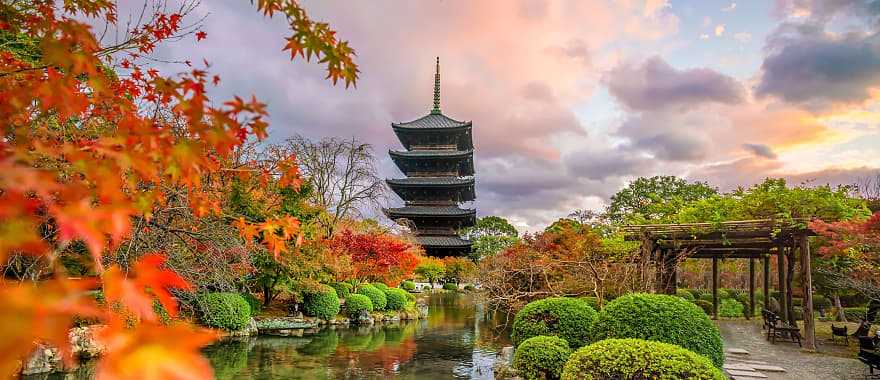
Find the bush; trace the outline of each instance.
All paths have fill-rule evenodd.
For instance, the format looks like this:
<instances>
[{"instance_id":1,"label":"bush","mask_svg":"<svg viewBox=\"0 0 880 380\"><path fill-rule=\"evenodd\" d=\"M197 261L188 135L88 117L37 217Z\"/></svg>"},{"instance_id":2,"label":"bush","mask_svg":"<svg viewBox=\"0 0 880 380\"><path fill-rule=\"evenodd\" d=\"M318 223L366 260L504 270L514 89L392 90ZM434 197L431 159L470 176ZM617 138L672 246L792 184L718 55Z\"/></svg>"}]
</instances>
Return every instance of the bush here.
<instances>
[{"instance_id":1,"label":"bush","mask_svg":"<svg viewBox=\"0 0 880 380\"><path fill-rule=\"evenodd\" d=\"M803 298L798 297L794 297L793 299L792 297L792 305L795 306L803 306Z\"/></svg>"},{"instance_id":2,"label":"bush","mask_svg":"<svg viewBox=\"0 0 880 380\"><path fill-rule=\"evenodd\" d=\"M380 311L385 309L387 303L387 299L384 292L380 290L369 284L363 284L358 287L357 293L363 295L367 296L370 300L375 311Z\"/></svg>"},{"instance_id":3,"label":"bush","mask_svg":"<svg viewBox=\"0 0 880 380\"><path fill-rule=\"evenodd\" d=\"M536 336L527 339L520 344L517 348L514 356L513 365L517 370L521 378L528 380L542 380L559 379L562 372L563 367L571 354L571 350L568 344L564 339L554 336Z\"/></svg>"},{"instance_id":4,"label":"bush","mask_svg":"<svg viewBox=\"0 0 880 380\"><path fill-rule=\"evenodd\" d=\"M401 288L407 291L412 292L416 290L416 286L414 282L409 280L408 280L401 282L400 287Z\"/></svg>"},{"instance_id":5,"label":"bush","mask_svg":"<svg viewBox=\"0 0 880 380\"><path fill-rule=\"evenodd\" d=\"M813 305L814 309L826 311L831 309L833 305L831 300L825 296L819 295L814 295L813 301Z\"/></svg>"},{"instance_id":6,"label":"bush","mask_svg":"<svg viewBox=\"0 0 880 380\"><path fill-rule=\"evenodd\" d=\"M719 309L718 313L720 317L729 317L734 318L739 317L743 317L744 307L742 303L734 299L725 299L720 302Z\"/></svg>"},{"instance_id":7,"label":"bush","mask_svg":"<svg viewBox=\"0 0 880 380\"><path fill-rule=\"evenodd\" d=\"M685 289L678 289L676 293L677 296L686 300L690 302L692 302L696 300L693 294L689 290Z\"/></svg>"},{"instance_id":8,"label":"bush","mask_svg":"<svg viewBox=\"0 0 880 380\"><path fill-rule=\"evenodd\" d=\"M448 283L444 283L442 287L445 290L457 290L459 289L457 284L449 282Z\"/></svg>"},{"instance_id":9,"label":"bush","mask_svg":"<svg viewBox=\"0 0 880 380\"><path fill-rule=\"evenodd\" d=\"M804 311L803 307L799 306L794 306L792 310L795 318L795 320L803 320L804 318Z\"/></svg>"},{"instance_id":10,"label":"bush","mask_svg":"<svg viewBox=\"0 0 880 380\"><path fill-rule=\"evenodd\" d=\"M260 312L262 307L262 302L251 293L241 293L241 295L249 305L251 314L253 316Z\"/></svg>"},{"instance_id":11,"label":"bush","mask_svg":"<svg viewBox=\"0 0 880 380\"><path fill-rule=\"evenodd\" d=\"M242 296L237 293L207 293L199 296L197 300L201 310L200 319L203 324L207 326L233 331L242 329L247 325L251 317L249 304Z\"/></svg>"},{"instance_id":12,"label":"bush","mask_svg":"<svg viewBox=\"0 0 880 380\"><path fill-rule=\"evenodd\" d=\"M584 301L576 298L554 297L534 301L528 304L515 315L511 336L512 342L516 346L529 338L541 335L548 335L557 336L566 340L571 347L580 347L589 343L589 334L590 328L596 319L597 312Z\"/></svg>"},{"instance_id":13,"label":"bush","mask_svg":"<svg viewBox=\"0 0 880 380\"><path fill-rule=\"evenodd\" d=\"M706 301L711 303L713 302L713 298L711 292L709 293L702 293L699 298L699 300L701 300ZM721 299L720 297L719 295L719 299Z\"/></svg>"},{"instance_id":14,"label":"bush","mask_svg":"<svg viewBox=\"0 0 880 380\"><path fill-rule=\"evenodd\" d=\"M415 294L407 292L405 292L406 297L407 301L411 302L415 302L416 301L416 297Z\"/></svg>"},{"instance_id":15,"label":"bush","mask_svg":"<svg viewBox=\"0 0 880 380\"><path fill-rule=\"evenodd\" d=\"M371 283L371 285L383 292L387 291L389 288L386 284L379 282L373 282L375 283Z\"/></svg>"},{"instance_id":16,"label":"bush","mask_svg":"<svg viewBox=\"0 0 880 380\"><path fill-rule=\"evenodd\" d=\"M700 299L693 302L702 309L707 315L711 315L713 312L713 302Z\"/></svg>"},{"instance_id":17,"label":"bush","mask_svg":"<svg viewBox=\"0 0 880 380\"><path fill-rule=\"evenodd\" d=\"M631 294L618 298L604 306L593 326L591 339L595 341L612 338L636 338L675 344L708 357L716 367L721 367L724 361L722 341L718 329L699 307L675 296L652 294Z\"/></svg>"},{"instance_id":18,"label":"bush","mask_svg":"<svg viewBox=\"0 0 880 380\"><path fill-rule=\"evenodd\" d=\"M352 286L351 284L344 282L336 282L329 284L336 292L339 298L347 298L351 294Z\"/></svg>"},{"instance_id":19,"label":"bush","mask_svg":"<svg viewBox=\"0 0 880 380\"><path fill-rule=\"evenodd\" d=\"M867 307L844 307L844 313L847 320L851 322L856 322L862 319L865 319L867 315Z\"/></svg>"},{"instance_id":20,"label":"bush","mask_svg":"<svg viewBox=\"0 0 880 380\"><path fill-rule=\"evenodd\" d=\"M338 296L333 287L326 285L321 285L319 289L311 291L304 292L303 308L303 312L307 315L319 318L325 320L331 320L340 312L340 301Z\"/></svg>"},{"instance_id":21,"label":"bush","mask_svg":"<svg viewBox=\"0 0 880 380\"><path fill-rule=\"evenodd\" d=\"M350 318L357 318L362 311L373 312L373 305L370 298L368 296L360 294L351 294L346 300L345 305L345 309L346 315Z\"/></svg>"},{"instance_id":22,"label":"bush","mask_svg":"<svg viewBox=\"0 0 880 380\"><path fill-rule=\"evenodd\" d=\"M721 289L717 289L718 298L720 299L724 299L732 297L731 296L728 290L729 289L719 288ZM709 293L709 294L711 298L711 290Z\"/></svg>"},{"instance_id":23,"label":"bush","mask_svg":"<svg viewBox=\"0 0 880 380\"><path fill-rule=\"evenodd\" d=\"M598 299L597 297L589 296L582 296L584 297L579 297L579 299L585 302L592 308L597 311L600 310Z\"/></svg>"},{"instance_id":24,"label":"bush","mask_svg":"<svg viewBox=\"0 0 880 380\"><path fill-rule=\"evenodd\" d=\"M409 293L402 289L396 288L389 288L385 293L387 302L386 307L387 310L401 310L405 307L407 300L407 296Z\"/></svg>"},{"instance_id":25,"label":"bush","mask_svg":"<svg viewBox=\"0 0 880 380\"><path fill-rule=\"evenodd\" d=\"M471 284L466 284L463 289L466 291L471 292L475 291L476 290L475 286Z\"/></svg>"},{"instance_id":26,"label":"bush","mask_svg":"<svg viewBox=\"0 0 880 380\"><path fill-rule=\"evenodd\" d=\"M702 380L723 380L727 377L707 358L673 344L635 339L608 339L584 347L573 353L563 369L562 379L568 380L591 379L679 379Z\"/></svg>"}]
</instances>

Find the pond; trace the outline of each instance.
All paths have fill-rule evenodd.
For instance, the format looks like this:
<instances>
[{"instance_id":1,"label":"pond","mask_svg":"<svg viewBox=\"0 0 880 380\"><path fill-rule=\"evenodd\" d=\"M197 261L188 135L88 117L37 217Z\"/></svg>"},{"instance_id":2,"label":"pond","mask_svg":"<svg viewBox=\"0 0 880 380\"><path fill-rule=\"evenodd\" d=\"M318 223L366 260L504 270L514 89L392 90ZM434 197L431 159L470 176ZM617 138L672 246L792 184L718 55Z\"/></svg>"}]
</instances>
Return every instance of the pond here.
<instances>
[{"instance_id":1,"label":"pond","mask_svg":"<svg viewBox=\"0 0 880 380\"><path fill-rule=\"evenodd\" d=\"M493 379L492 368L498 351L505 345L510 345L507 332L496 332L496 322L484 312L484 308L473 295L450 293L435 293L423 298L429 307L429 317L423 320L390 324L378 324L370 327L328 328L308 337L277 337L263 336L239 342L224 342L206 348L205 353L214 367L217 379Z\"/></svg>"}]
</instances>

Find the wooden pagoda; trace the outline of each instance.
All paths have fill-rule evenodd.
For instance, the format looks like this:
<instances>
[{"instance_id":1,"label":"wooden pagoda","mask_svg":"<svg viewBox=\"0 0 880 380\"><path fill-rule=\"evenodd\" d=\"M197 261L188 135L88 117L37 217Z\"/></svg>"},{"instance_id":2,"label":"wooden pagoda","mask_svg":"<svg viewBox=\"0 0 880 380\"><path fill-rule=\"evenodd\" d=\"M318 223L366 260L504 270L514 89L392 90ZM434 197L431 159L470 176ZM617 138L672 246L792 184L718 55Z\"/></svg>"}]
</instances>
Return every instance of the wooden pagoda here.
<instances>
[{"instance_id":1,"label":"wooden pagoda","mask_svg":"<svg viewBox=\"0 0 880 380\"><path fill-rule=\"evenodd\" d=\"M404 207L386 209L385 213L390 219L400 222L409 220L419 243L425 248L427 255L437 257L467 255L471 249L471 242L460 237L457 231L462 228L472 226L475 222L476 210L459 208L460 203L475 200L474 181L473 146L471 133L472 123L457 121L443 114L440 109L440 78L438 57L435 76L433 108L429 114L413 121L402 123L392 123L392 128L404 147L403 151L390 150L389 153L393 161L404 174L405 178L385 180L388 185L405 203Z\"/></svg>"}]
</instances>

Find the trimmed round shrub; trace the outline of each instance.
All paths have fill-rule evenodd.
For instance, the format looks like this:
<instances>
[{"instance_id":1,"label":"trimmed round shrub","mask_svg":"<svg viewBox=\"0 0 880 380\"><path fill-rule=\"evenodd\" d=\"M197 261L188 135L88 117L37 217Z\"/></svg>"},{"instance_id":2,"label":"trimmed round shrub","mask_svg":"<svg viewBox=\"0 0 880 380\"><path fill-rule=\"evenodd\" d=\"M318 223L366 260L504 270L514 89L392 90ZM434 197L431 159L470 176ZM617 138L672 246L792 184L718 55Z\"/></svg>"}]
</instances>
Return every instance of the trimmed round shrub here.
<instances>
[{"instance_id":1,"label":"trimmed round shrub","mask_svg":"<svg viewBox=\"0 0 880 380\"><path fill-rule=\"evenodd\" d=\"M713 311L713 303L705 300L699 299L700 300L695 300L694 303L695 304L701 308L707 315L711 315Z\"/></svg>"},{"instance_id":2,"label":"trimmed round shrub","mask_svg":"<svg viewBox=\"0 0 880 380\"><path fill-rule=\"evenodd\" d=\"M708 357L716 367L721 367L724 361L722 340L718 329L701 308L676 296L637 293L623 296L605 305L593 325L591 337L593 341L614 338L632 338L663 342L678 345Z\"/></svg>"},{"instance_id":3,"label":"trimmed round shrub","mask_svg":"<svg viewBox=\"0 0 880 380\"><path fill-rule=\"evenodd\" d=\"M570 347L580 347L589 343L589 331L597 315L596 311L584 301L576 298L552 297L531 302L516 314L513 324L511 336L513 344L517 346L529 338L541 335L557 336L566 340Z\"/></svg>"},{"instance_id":4,"label":"trimmed round shrub","mask_svg":"<svg viewBox=\"0 0 880 380\"><path fill-rule=\"evenodd\" d=\"M691 302L695 301L695 298L691 292L685 289L678 289L676 293L677 296Z\"/></svg>"},{"instance_id":5,"label":"trimmed round shrub","mask_svg":"<svg viewBox=\"0 0 880 380\"><path fill-rule=\"evenodd\" d=\"M702 300L707 301L711 303L713 300L713 298L711 292L709 293L702 293L699 298L699 300ZM719 294L719 299L721 299L720 295Z\"/></svg>"},{"instance_id":6,"label":"trimmed round shrub","mask_svg":"<svg viewBox=\"0 0 880 380\"><path fill-rule=\"evenodd\" d=\"M385 283L377 282L373 282L375 283L371 283L371 285L384 292L385 290L386 292L389 288Z\"/></svg>"},{"instance_id":7,"label":"trimmed round shrub","mask_svg":"<svg viewBox=\"0 0 880 380\"><path fill-rule=\"evenodd\" d=\"M201 310L200 320L205 325L211 327L219 328L231 331L239 330L245 327L248 323L251 317L250 306L246 300L238 293L208 293L200 295L197 300Z\"/></svg>"},{"instance_id":8,"label":"trimmed round shrub","mask_svg":"<svg viewBox=\"0 0 880 380\"><path fill-rule=\"evenodd\" d=\"M407 300L407 296L409 293L402 289L396 288L389 288L385 293L387 302L386 307L387 310L401 310L405 307Z\"/></svg>"},{"instance_id":9,"label":"trimmed round shrub","mask_svg":"<svg viewBox=\"0 0 880 380\"><path fill-rule=\"evenodd\" d=\"M730 298L731 296L728 289L721 288L717 290L718 297L719 299L723 299ZM711 298L711 292L710 290L709 295Z\"/></svg>"},{"instance_id":10,"label":"trimmed round shrub","mask_svg":"<svg viewBox=\"0 0 880 380\"><path fill-rule=\"evenodd\" d=\"M559 379L565 364L571 354L571 350L564 339L554 336L536 336L525 340L517 347L513 361L513 365L520 377L527 380L542 380Z\"/></svg>"},{"instance_id":11,"label":"trimmed round shrub","mask_svg":"<svg viewBox=\"0 0 880 380\"><path fill-rule=\"evenodd\" d=\"M729 317L734 318L739 317L743 317L744 313L744 307L742 303L734 299L723 299L720 304L718 313L720 317Z\"/></svg>"},{"instance_id":12,"label":"trimmed round shrub","mask_svg":"<svg viewBox=\"0 0 880 380\"><path fill-rule=\"evenodd\" d=\"M387 303L387 299L384 292L371 285L367 284L363 284L358 287L357 293L368 297L372 303L373 310L377 311L384 310Z\"/></svg>"},{"instance_id":13,"label":"trimmed round shrub","mask_svg":"<svg viewBox=\"0 0 880 380\"><path fill-rule=\"evenodd\" d=\"M336 291L338 298L347 298L351 294L352 286L351 284L344 282L336 282L328 284Z\"/></svg>"},{"instance_id":14,"label":"trimmed round shrub","mask_svg":"<svg viewBox=\"0 0 880 380\"><path fill-rule=\"evenodd\" d=\"M472 292L476 290L475 286L471 284L466 284L463 289L468 292Z\"/></svg>"},{"instance_id":15,"label":"trimmed round shrub","mask_svg":"<svg viewBox=\"0 0 880 380\"><path fill-rule=\"evenodd\" d=\"M568 380L593 379L678 379L701 380L725 380L726 376L705 357L673 344L635 339L608 339L591 344L574 352L564 367L561 379Z\"/></svg>"},{"instance_id":16,"label":"trimmed round shrub","mask_svg":"<svg viewBox=\"0 0 880 380\"><path fill-rule=\"evenodd\" d=\"M249 304L252 317L253 316L260 312L262 308L262 302L251 293L241 293L241 295L246 301Z\"/></svg>"},{"instance_id":17,"label":"trimmed round shrub","mask_svg":"<svg viewBox=\"0 0 880 380\"><path fill-rule=\"evenodd\" d=\"M318 290L304 292L303 308L303 312L307 315L319 318L325 320L331 320L340 312L340 301L334 288L327 285L321 285Z\"/></svg>"},{"instance_id":18,"label":"trimmed round shrub","mask_svg":"<svg viewBox=\"0 0 880 380\"><path fill-rule=\"evenodd\" d=\"M686 289L692 294L695 299L700 299L701 295L706 292L705 291L701 289L697 288L693 288L689 289Z\"/></svg>"},{"instance_id":19,"label":"trimmed round shrub","mask_svg":"<svg viewBox=\"0 0 880 380\"><path fill-rule=\"evenodd\" d=\"M415 302L416 300L416 295L412 293L406 292L405 291L407 301L410 302Z\"/></svg>"},{"instance_id":20,"label":"trimmed round shrub","mask_svg":"<svg viewBox=\"0 0 880 380\"><path fill-rule=\"evenodd\" d=\"M359 316L362 311L373 312L373 305L370 298L368 296L360 294L352 294L346 299L345 306L345 311L346 315L350 318L355 318Z\"/></svg>"},{"instance_id":21,"label":"trimmed round shrub","mask_svg":"<svg viewBox=\"0 0 880 380\"><path fill-rule=\"evenodd\" d=\"M577 298L585 302L592 308L597 311L600 310L599 304L598 302L598 298L593 296L582 296L584 297L579 297Z\"/></svg>"},{"instance_id":22,"label":"trimmed round shrub","mask_svg":"<svg viewBox=\"0 0 880 380\"><path fill-rule=\"evenodd\" d=\"M447 290L457 290L459 289L457 284L453 283L444 283L442 287L442 289Z\"/></svg>"},{"instance_id":23,"label":"trimmed round shrub","mask_svg":"<svg viewBox=\"0 0 880 380\"><path fill-rule=\"evenodd\" d=\"M414 282L409 280L408 280L401 282L400 287L400 288L405 290L411 292L416 290L416 286Z\"/></svg>"}]
</instances>

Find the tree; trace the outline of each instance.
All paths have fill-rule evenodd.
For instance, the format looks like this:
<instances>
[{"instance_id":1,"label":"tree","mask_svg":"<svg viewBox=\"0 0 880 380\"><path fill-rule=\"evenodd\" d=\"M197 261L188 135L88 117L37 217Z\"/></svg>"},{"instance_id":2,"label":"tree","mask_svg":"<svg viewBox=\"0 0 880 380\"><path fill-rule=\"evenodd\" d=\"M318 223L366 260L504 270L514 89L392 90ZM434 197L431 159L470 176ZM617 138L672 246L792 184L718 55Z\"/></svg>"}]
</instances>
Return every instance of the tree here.
<instances>
[{"instance_id":1,"label":"tree","mask_svg":"<svg viewBox=\"0 0 880 380\"><path fill-rule=\"evenodd\" d=\"M0 283L0 294L7 302L0 312L0 325L16 327L0 331L0 374L11 378L20 360L32 350L36 341L58 346L68 363L72 360L67 333L75 317L96 317L107 325L96 337L107 349L97 365L97 378L128 378L151 374L164 378L211 378L211 367L198 350L217 336L184 323L161 324L152 306L156 299L173 318L179 308L171 290L191 291L192 285L168 267L163 253L145 254L133 261L117 262L120 243L133 234L133 221L137 229L163 228L182 237L190 235L172 225L174 217L157 226L149 222L160 219L164 205L186 198L183 204L194 217L220 217L226 186L235 178L259 177L276 181L280 187L297 186L299 178L295 161L289 156L270 172L226 167L234 150L251 137L266 138L266 106L255 99L234 98L224 103L210 101L206 89L220 79L186 61L188 72L168 78L149 65L151 52L162 42L192 37L197 41L208 37L197 25L184 22L185 13L168 12L160 2L140 21L122 28L123 41L104 46L83 19L99 19L116 28L116 4L111 1L32 1L0 4L0 35L5 43L0 46L0 123L3 127L0 158L0 263L12 255L27 254L45 258L53 270L38 283ZM313 57L326 66L329 80L354 84L358 76L352 49L325 23L313 22L294 0L268 0L256 2L257 9L269 17L282 13L293 31L284 49L309 60ZM288 244L299 232L295 217L270 218L258 223L241 218L234 225L248 242L259 239L274 257L288 251ZM68 279L58 258L81 245L90 256L94 278L79 281ZM103 288L107 306L99 307L87 294L88 289Z\"/></svg>"},{"instance_id":2,"label":"tree","mask_svg":"<svg viewBox=\"0 0 880 380\"><path fill-rule=\"evenodd\" d=\"M465 258L449 256L442 259L444 270L444 281L458 284L464 282L472 280L477 273L477 267L473 262Z\"/></svg>"},{"instance_id":3,"label":"tree","mask_svg":"<svg viewBox=\"0 0 880 380\"><path fill-rule=\"evenodd\" d=\"M826 258L836 258L845 261L847 272L824 271L823 275L831 277L840 287L853 289L873 299L880 299L880 212L877 212L867 219L854 218L854 219L828 223L818 219L810 223L810 228L828 241L829 244L820 248L818 253Z\"/></svg>"},{"instance_id":4,"label":"tree","mask_svg":"<svg viewBox=\"0 0 880 380\"><path fill-rule=\"evenodd\" d=\"M637 179L611 197L611 201L606 211L607 216L613 223L639 223L650 221L661 223L668 221L668 218L676 214L681 206L694 201L707 198L718 193L716 189L703 182L690 182L674 176L656 176L648 178L642 177Z\"/></svg>"},{"instance_id":5,"label":"tree","mask_svg":"<svg viewBox=\"0 0 880 380\"><path fill-rule=\"evenodd\" d=\"M442 261L432 258L425 258L415 267L414 274L422 277L433 286L435 282L437 282L443 278L445 274L445 268Z\"/></svg>"},{"instance_id":6,"label":"tree","mask_svg":"<svg viewBox=\"0 0 880 380\"><path fill-rule=\"evenodd\" d=\"M395 284L407 277L411 276L418 262L418 248L401 239L383 231L376 231L354 232L350 230L343 230L332 237L329 243L330 248L338 255L345 255L349 257L353 270L352 276L363 281L380 281L389 284Z\"/></svg>"},{"instance_id":7,"label":"tree","mask_svg":"<svg viewBox=\"0 0 880 380\"><path fill-rule=\"evenodd\" d=\"M330 217L326 224L328 231L332 234L333 228L340 220L357 216L363 208L376 207L385 195L385 187L376 170L372 146L352 138L348 140L332 137L314 141L298 135L286 140L283 144L272 147L273 154L280 157L285 157L292 154L296 156L302 173L313 190L310 196L311 201L327 209Z\"/></svg>"},{"instance_id":8,"label":"tree","mask_svg":"<svg viewBox=\"0 0 880 380\"><path fill-rule=\"evenodd\" d=\"M504 250L518 241L518 233L515 227L509 223L506 219L496 216L486 216L488 217L478 218L474 226L466 228L462 232L462 236L472 242L472 249L471 258L476 262L487 256L493 255Z\"/></svg>"}]
</instances>

